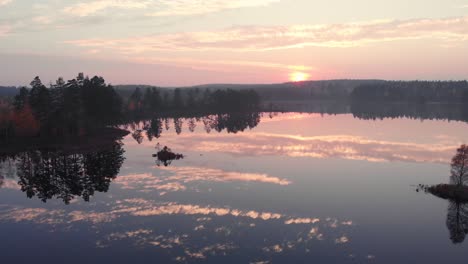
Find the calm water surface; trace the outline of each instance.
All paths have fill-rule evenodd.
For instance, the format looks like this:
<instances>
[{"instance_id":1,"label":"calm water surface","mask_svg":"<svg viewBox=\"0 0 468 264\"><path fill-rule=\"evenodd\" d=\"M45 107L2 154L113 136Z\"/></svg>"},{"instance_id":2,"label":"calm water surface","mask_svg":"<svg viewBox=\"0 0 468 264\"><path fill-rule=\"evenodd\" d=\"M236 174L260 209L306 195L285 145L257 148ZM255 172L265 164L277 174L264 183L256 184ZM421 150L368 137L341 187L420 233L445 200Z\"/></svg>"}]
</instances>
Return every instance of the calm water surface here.
<instances>
[{"instance_id":1,"label":"calm water surface","mask_svg":"<svg viewBox=\"0 0 468 264\"><path fill-rule=\"evenodd\" d=\"M468 213L450 211L448 202L414 190L417 184L435 184L448 181L450 159L459 145L468 142L468 124L461 122L401 119L390 119L371 121L356 119L347 114L331 116L288 113L272 116L264 113L258 126L236 133L205 131L203 121L184 120L181 132L170 119L167 131L164 123L161 137L150 140L145 136L144 125L128 127L133 132L110 150L98 151L91 154L69 156L85 169L75 168L77 175L88 174L85 178L47 180L23 177L35 155L24 157L2 162L2 186L0 190L0 223L2 263L163 263L167 262L260 263L442 263L468 261L468 241L453 244L455 235L463 238L468 227ZM158 143L184 155L184 160L173 161L168 167L157 163L154 157ZM454 225L447 214L461 216Z\"/></svg>"}]
</instances>

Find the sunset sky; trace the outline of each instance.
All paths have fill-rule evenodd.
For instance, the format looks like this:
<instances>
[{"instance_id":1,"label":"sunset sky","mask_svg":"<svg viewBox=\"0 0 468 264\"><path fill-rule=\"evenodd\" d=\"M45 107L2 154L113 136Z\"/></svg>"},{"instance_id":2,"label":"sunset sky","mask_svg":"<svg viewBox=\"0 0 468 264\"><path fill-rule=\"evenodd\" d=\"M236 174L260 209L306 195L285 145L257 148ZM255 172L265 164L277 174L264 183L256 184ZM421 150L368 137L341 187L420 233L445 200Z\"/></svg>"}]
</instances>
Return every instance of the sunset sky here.
<instances>
[{"instance_id":1,"label":"sunset sky","mask_svg":"<svg viewBox=\"0 0 468 264\"><path fill-rule=\"evenodd\" d=\"M468 0L330 0L326 1L306 0L55 0L0 0L0 85L25 85L38 74L46 84L60 76L71 80L79 71L89 75L100 75L113 84L150 84L164 86L173 86L215 83L272 83L310 79L430 79L468 79Z\"/></svg>"}]
</instances>

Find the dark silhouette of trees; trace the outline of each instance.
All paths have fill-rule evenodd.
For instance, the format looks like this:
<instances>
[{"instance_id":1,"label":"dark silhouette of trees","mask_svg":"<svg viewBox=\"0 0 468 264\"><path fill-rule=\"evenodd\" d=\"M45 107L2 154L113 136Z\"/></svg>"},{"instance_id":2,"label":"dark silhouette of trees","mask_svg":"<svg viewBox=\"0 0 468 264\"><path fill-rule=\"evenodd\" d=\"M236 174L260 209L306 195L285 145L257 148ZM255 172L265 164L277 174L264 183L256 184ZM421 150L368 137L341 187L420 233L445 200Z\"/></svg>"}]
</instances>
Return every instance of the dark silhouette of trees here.
<instances>
[{"instance_id":1,"label":"dark silhouette of trees","mask_svg":"<svg viewBox=\"0 0 468 264\"><path fill-rule=\"evenodd\" d=\"M5 110L0 109L0 139L4 139L8 140L10 137L14 135L14 129L13 125L14 119L14 114L9 111L9 109Z\"/></svg>"},{"instance_id":2,"label":"dark silhouette of trees","mask_svg":"<svg viewBox=\"0 0 468 264\"><path fill-rule=\"evenodd\" d=\"M182 92L180 88L176 88L174 91L173 99L172 108L176 110L179 110L184 108L184 102L182 96Z\"/></svg>"},{"instance_id":3,"label":"dark silhouette of trees","mask_svg":"<svg viewBox=\"0 0 468 264\"><path fill-rule=\"evenodd\" d=\"M33 136L38 134L40 130L40 121L34 116L34 112L29 104L25 104L21 109L14 112L14 116L13 120L14 130L15 134L19 136Z\"/></svg>"},{"instance_id":4,"label":"dark silhouette of trees","mask_svg":"<svg viewBox=\"0 0 468 264\"><path fill-rule=\"evenodd\" d=\"M421 185L425 191L443 199L449 200L449 205L447 215L446 225L450 233L450 240L455 244L462 243L465 239L467 233L468 235L468 187L464 185L468 180L468 145L461 145L452 159L451 166L451 174L450 178L451 184L443 184L428 186Z\"/></svg>"},{"instance_id":5,"label":"dark silhouette of trees","mask_svg":"<svg viewBox=\"0 0 468 264\"><path fill-rule=\"evenodd\" d=\"M21 190L26 193L27 197L31 198L35 196L44 202L53 198L57 198L62 200L67 204L77 196L81 196L85 201L89 201L90 197L96 192L107 192L111 182L119 172L124 159L123 155L124 151L120 142L116 141L114 143L90 150L69 153L61 150L55 150L41 149L19 153L13 157L17 162L17 171Z\"/></svg>"},{"instance_id":6,"label":"dark silhouette of trees","mask_svg":"<svg viewBox=\"0 0 468 264\"><path fill-rule=\"evenodd\" d=\"M356 87L351 94L351 100L362 102L408 102L422 104L431 102L458 103L463 103L466 98L468 98L468 81L437 81L433 82L429 81L381 81L362 84Z\"/></svg>"},{"instance_id":7,"label":"dark silhouette of trees","mask_svg":"<svg viewBox=\"0 0 468 264\"><path fill-rule=\"evenodd\" d=\"M21 88L15 97L13 103L14 118L11 121L15 135L20 136L30 136L41 135L45 136L82 134L84 131L118 122L122 117L122 100L112 86L106 84L102 77L87 78L81 72L76 78L67 82L60 78L48 88L43 84L39 77L35 77L31 84L31 89Z\"/></svg>"},{"instance_id":8,"label":"dark silhouette of trees","mask_svg":"<svg viewBox=\"0 0 468 264\"><path fill-rule=\"evenodd\" d=\"M455 184L460 187L467 183L468 181L468 146L464 144L457 149L456 155L452 158L451 165L451 173L450 180L452 184Z\"/></svg>"},{"instance_id":9,"label":"dark silhouette of trees","mask_svg":"<svg viewBox=\"0 0 468 264\"><path fill-rule=\"evenodd\" d=\"M428 104L418 104L405 102L401 103L373 102L351 101L350 110L354 117L361 119L368 120L404 118L423 120L427 119L434 120L451 120L468 122L468 108L463 104L440 103Z\"/></svg>"},{"instance_id":10,"label":"dark silhouette of trees","mask_svg":"<svg viewBox=\"0 0 468 264\"><path fill-rule=\"evenodd\" d=\"M451 200L448 208L446 225L449 230L450 234L450 239L454 244L458 244L463 242L465 238L468 233L468 204L457 201Z\"/></svg>"},{"instance_id":11,"label":"dark silhouette of trees","mask_svg":"<svg viewBox=\"0 0 468 264\"><path fill-rule=\"evenodd\" d=\"M143 130L139 129L135 129L137 130L134 130L132 134L132 138L136 140L138 144L141 144L142 143L144 138L143 137L142 132L143 134Z\"/></svg>"},{"instance_id":12,"label":"dark silhouette of trees","mask_svg":"<svg viewBox=\"0 0 468 264\"><path fill-rule=\"evenodd\" d=\"M29 92L27 88L26 87L22 87L19 91L19 94L15 96L14 103L14 108L17 110L19 110L23 108L28 102Z\"/></svg>"},{"instance_id":13,"label":"dark silhouette of trees","mask_svg":"<svg viewBox=\"0 0 468 264\"><path fill-rule=\"evenodd\" d=\"M157 89L154 87L150 88L146 88L143 100L143 105L144 111L149 112L153 112L153 113L163 109L162 101L159 89Z\"/></svg>"},{"instance_id":14,"label":"dark silhouette of trees","mask_svg":"<svg viewBox=\"0 0 468 264\"><path fill-rule=\"evenodd\" d=\"M237 111L241 110L246 111L257 109L260 102L260 97L255 91L251 90L241 90L237 91L229 89L227 90L218 90L213 93L209 96L209 105L210 109L213 109L218 112L230 112Z\"/></svg>"},{"instance_id":15,"label":"dark silhouette of trees","mask_svg":"<svg viewBox=\"0 0 468 264\"><path fill-rule=\"evenodd\" d=\"M182 133L183 120L178 117L197 117L215 114L219 115L217 125L219 131L225 128L233 127L232 132L244 130L243 124L236 124L236 115L241 116L259 110L260 106L260 98L256 91L244 89L236 90L229 89L215 90L207 87L203 91L199 88L187 89L176 88L163 91L155 87L146 87L144 91L137 87L125 100L102 78L97 76L90 78L80 72L76 78L68 81L61 78L47 88L37 76L31 83L31 89L24 87L20 89L14 99L11 107L0 113L0 135L2 140L16 136L23 137L32 137L37 136L46 137L57 136L82 135L106 126L141 120L154 120L153 125L144 129L149 132L148 137L159 137L162 126L159 122L158 118L166 116L176 117L174 124L177 132ZM196 124L195 120L189 120L189 131L194 132ZM212 128L216 128L216 124L212 124ZM165 125L169 126L166 120Z\"/></svg>"},{"instance_id":16,"label":"dark silhouette of trees","mask_svg":"<svg viewBox=\"0 0 468 264\"><path fill-rule=\"evenodd\" d=\"M142 94L140 88L137 87L130 97L128 103L128 109L130 112L139 113L143 110L143 101Z\"/></svg>"},{"instance_id":17,"label":"dark silhouette of trees","mask_svg":"<svg viewBox=\"0 0 468 264\"><path fill-rule=\"evenodd\" d=\"M126 127L132 131L132 137L140 144L144 141L144 134L148 140L151 141L155 138L159 138L163 132L163 126L168 130L171 128L170 122L173 121L175 132L180 135L184 130L184 124L186 124L189 132L194 133L197 126L197 121L203 124L201 127L209 134L212 130L219 132L226 131L229 133L236 133L256 127L259 123L262 115L258 112L235 112L233 113L218 114L184 117L175 117L171 120L170 118L153 118L148 121L127 123Z\"/></svg>"},{"instance_id":18,"label":"dark silhouette of trees","mask_svg":"<svg viewBox=\"0 0 468 264\"><path fill-rule=\"evenodd\" d=\"M154 87L146 89L143 94L138 86L128 98L127 108L129 119L143 119L166 114L185 115L234 112L258 110L260 107L260 97L254 90L217 90L213 92L206 88L202 94L200 88L190 88L184 89L178 88L161 92L160 89Z\"/></svg>"},{"instance_id":19,"label":"dark silhouette of trees","mask_svg":"<svg viewBox=\"0 0 468 264\"><path fill-rule=\"evenodd\" d=\"M29 103L32 109L37 120L39 121L41 128L46 127L48 118L51 99L50 91L43 85L39 77L35 77L31 84L30 84L32 88L30 92L29 99Z\"/></svg>"},{"instance_id":20,"label":"dark silhouette of trees","mask_svg":"<svg viewBox=\"0 0 468 264\"><path fill-rule=\"evenodd\" d=\"M195 118L189 118L188 127L190 132L194 132L196 127L196 122Z\"/></svg>"},{"instance_id":21,"label":"dark silhouette of trees","mask_svg":"<svg viewBox=\"0 0 468 264\"><path fill-rule=\"evenodd\" d=\"M182 154L174 153L171 149L166 146L164 146L160 151L159 148L159 142L156 148L158 153L152 155L157 159L156 162L158 167L162 164L167 167L168 166L173 162L171 161L183 159L184 157Z\"/></svg>"},{"instance_id":22,"label":"dark silhouette of trees","mask_svg":"<svg viewBox=\"0 0 468 264\"><path fill-rule=\"evenodd\" d=\"M145 126L145 128L148 140L151 141L152 141L153 138L159 138L161 135L163 127L162 120L159 118L153 118L148 125Z\"/></svg>"},{"instance_id":23,"label":"dark silhouette of trees","mask_svg":"<svg viewBox=\"0 0 468 264\"><path fill-rule=\"evenodd\" d=\"M182 118L177 118L179 117L175 118L174 119L174 124L175 130L178 135L181 134L182 130L183 122Z\"/></svg>"},{"instance_id":24,"label":"dark silhouette of trees","mask_svg":"<svg viewBox=\"0 0 468 264\"><path fill-rule=\"evenodd\" d=\"M85 112L86 120L90 121L94 124L103 125L119 121L122 113L122 101L111 85L107 85L102 77L96 76L90 79L86 78L83 80L82 91L82 100L84 112Z\"/></svg>"}]
</instances>

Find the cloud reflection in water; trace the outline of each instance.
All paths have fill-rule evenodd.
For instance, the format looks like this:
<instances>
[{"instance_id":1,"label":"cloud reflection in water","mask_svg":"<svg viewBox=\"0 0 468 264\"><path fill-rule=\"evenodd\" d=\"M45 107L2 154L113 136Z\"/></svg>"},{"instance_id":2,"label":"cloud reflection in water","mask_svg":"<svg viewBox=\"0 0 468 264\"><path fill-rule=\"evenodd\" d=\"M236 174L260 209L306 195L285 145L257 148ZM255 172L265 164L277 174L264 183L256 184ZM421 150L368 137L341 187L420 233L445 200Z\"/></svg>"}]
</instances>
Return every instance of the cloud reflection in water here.
<instances>
[{"instance_id":1,"label":"cloud reflection in water","mask_svg":"<svg viewBox=\"0 0 468 264\"><path fill-rule=\"evenodd\" d=\"M121 241L127 245L149 249L154 248L170 256L177 261L184 261L236 254L237 250L245 250L245 246L257 248L252 261L257 261L293 250L305 249L313 250L312 243L328 243L336 245L352 241L346 234L350 231L351 225L339 223L352 223L348 221L340 221L334 218L297 217L279 213L191 204L183 204L172 202L159 202L142 198L131 198L102 203L107 207L98 213L93 211L79 210L52 210L44 208L32 208L5 206L0 207L0 222L4 223L13 222L25 222L29 221L46 227L52 225L57 232L68 232L72 230L78 230L84 223L96 230L96 248L108 248ZM250 232L256 236L265 236L265 239L257 237L253 245L244 245L245 240L238 240L240 234L244 234ZM265 228L278 230L278 234L264 234ZM183 221L188 221L185 227L174 225L174 221Z\"/></svg>"}]
</instances>

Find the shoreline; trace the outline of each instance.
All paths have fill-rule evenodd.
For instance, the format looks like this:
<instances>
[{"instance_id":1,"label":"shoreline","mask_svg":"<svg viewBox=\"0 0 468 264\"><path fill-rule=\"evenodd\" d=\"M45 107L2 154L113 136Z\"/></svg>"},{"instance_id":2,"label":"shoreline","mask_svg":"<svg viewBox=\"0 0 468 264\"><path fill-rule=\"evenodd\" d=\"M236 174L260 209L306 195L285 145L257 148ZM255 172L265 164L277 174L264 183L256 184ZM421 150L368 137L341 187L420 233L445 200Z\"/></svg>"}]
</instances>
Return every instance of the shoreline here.
<instances>
[{"instance_id":1,"label":"shoreline","mask_svg":"<svg viewBox=\"0 0 468 264\"><path fill-rule=\"evenodd\" d=\"M468 186L459 186L451 184L437 184L439 185L425 186L424 187L425 192L426 192L443 199L455 201L464 203L468 203Z\"/></svg>"}]
</instances>

